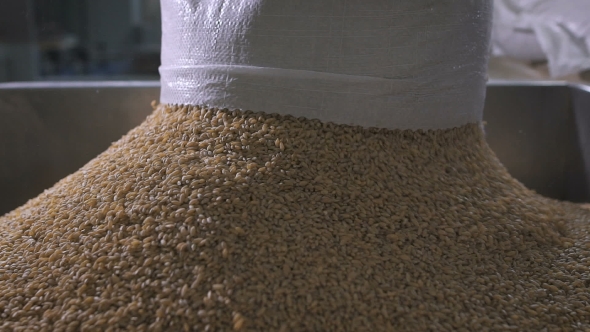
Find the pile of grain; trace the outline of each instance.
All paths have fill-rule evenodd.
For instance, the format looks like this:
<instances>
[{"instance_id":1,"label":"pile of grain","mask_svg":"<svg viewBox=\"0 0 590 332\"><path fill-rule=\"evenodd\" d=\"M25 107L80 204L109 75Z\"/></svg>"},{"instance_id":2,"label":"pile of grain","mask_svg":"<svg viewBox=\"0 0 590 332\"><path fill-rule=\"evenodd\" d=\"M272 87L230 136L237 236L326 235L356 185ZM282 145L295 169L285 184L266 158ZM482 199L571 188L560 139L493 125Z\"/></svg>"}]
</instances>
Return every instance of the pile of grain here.
<instances>
[{"instance_id":1,"label":"pile of grain","mask_svg":"<svg viewBox=\"0 0 590 332\"><path fill-rule=\"evenodd\" d=\"M159 106L146 122L112 145L107 151L24 206L0 218L0 330L21 331L48 330L212 331L216 330L283 331L323 330L400 331L471 329L561 330L590 328L590 211L539 197L511 178L490 151L477 124L437 131L395 131L329 124L293 117L191 107Z\"/></svg>"}]
</instances>

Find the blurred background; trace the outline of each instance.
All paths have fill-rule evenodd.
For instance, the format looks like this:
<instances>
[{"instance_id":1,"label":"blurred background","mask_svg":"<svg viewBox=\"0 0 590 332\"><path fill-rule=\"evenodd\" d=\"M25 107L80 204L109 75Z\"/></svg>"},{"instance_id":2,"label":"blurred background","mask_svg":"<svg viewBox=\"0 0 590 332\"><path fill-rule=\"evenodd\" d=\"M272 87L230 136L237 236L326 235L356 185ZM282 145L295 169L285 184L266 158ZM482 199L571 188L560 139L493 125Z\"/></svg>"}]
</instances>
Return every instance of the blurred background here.
<instances>
[{"instance_id":1,"label":"blurred background","mask_svg":"<svg viewBox=\"0 0 590 332\"><path fill-rule=\"evenodd\" d=\"M93 80L158 80L158 73L161 29L159 0L0 0L0 82L28 81ZM537 80L564 80L572 82L590 82L590 0L494 0L494 22L490 69L490 79Z\"/></svg>"},{"instance_id":2,"label":"blurred background","mask_svg":"<svg viewBox=\"0 0 590 332\"><path fill-rule=\"evenodd\" d=\"M0 0L0 82L23 81L87 80L103 80L158 79L158 73L161 30L159 0Z\"/></svg>"}]
</instances>

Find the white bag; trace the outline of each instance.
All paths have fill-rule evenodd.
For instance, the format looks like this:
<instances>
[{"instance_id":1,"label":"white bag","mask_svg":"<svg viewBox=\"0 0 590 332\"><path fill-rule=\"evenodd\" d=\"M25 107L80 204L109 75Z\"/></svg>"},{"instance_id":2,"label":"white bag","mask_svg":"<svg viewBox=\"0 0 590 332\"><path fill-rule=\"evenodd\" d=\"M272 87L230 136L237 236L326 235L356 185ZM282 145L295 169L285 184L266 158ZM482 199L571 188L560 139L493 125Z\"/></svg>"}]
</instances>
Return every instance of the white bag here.
<instances>
[{"instance_id":1,"label":"white bag","mask_svg":"<svg viewBox=\"0 0 590 332\"><path fill-rule=\"evenodd\" d=\"M163 29L161 79L162 84L161 103L205 105L232 109L236 108L306 117L339 123L375 127L414 129L448 128L481 121L487 76L486 71L489 49L492 3L488 0L418 0L408 1L372 0L339 1L295 0L248 0L236 1L214 0L161 0Z\"/></svg>"}]
</instances>

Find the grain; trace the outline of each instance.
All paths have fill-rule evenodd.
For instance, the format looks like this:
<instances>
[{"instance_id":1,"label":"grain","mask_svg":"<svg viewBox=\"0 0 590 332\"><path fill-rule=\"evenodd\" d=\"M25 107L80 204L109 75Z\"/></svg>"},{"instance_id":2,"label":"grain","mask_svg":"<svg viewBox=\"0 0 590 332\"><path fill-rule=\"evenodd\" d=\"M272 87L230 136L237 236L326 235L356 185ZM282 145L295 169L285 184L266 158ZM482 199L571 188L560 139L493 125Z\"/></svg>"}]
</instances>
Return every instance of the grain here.
<instances>
[{"instance_id":1,"label":"grain","mask_svg":"<svg viewBox=\"0 0 590 332\"><path fill-rule=\"evenodd\" d=\"M346 330L361 331L482 330L582 330L590 328L590 210L540 197L511 178L489 149L478 124L437 131L397 131L330 124L303 118L203 108L160 105L144 123L136 128L87 165L16 210L0 218L0 330L90 331L94 330L179 331L268 331Z\"/></svg>"}]
</instances>

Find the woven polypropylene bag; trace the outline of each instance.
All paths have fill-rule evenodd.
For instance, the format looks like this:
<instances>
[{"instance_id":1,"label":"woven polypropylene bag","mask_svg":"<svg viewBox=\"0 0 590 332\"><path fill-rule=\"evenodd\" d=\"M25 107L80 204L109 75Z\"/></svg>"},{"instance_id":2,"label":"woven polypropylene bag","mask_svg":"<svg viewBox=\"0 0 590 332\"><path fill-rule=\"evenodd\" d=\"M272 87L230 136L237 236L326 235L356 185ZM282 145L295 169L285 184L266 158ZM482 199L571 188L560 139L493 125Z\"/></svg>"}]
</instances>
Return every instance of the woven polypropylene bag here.
<instances>
[{"instance_id":1,"label":"woven polypropylene bag","mask_svg":"<svg viewBox=\"0 0 590 332\"><path fill-rule=\"evenodd\" d=\"M249 0L239 1L217 0L162 0L163 31L161 76L162 86L161 99L162 103L202 105L286 114L360 126L408 129L448 128L481 121L485 93L486 72L491 24L491 1L459 0L413 0L395 1L385 0L327 1L305 0Z\"/></svg>"}]
</instances>

